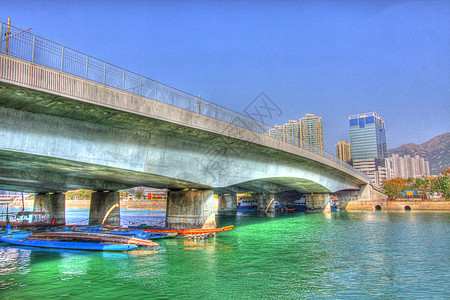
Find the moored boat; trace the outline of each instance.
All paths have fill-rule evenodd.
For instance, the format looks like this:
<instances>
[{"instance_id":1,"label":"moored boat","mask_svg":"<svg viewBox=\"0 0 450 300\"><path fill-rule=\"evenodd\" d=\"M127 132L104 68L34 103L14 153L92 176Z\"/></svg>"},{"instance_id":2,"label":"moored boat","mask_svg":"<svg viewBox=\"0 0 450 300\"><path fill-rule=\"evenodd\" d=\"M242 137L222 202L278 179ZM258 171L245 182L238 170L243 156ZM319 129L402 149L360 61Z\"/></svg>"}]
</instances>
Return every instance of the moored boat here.
<instances>
[{"instance_id":1,"label":"moored boat","mask_svg":"<svg viewBox=\"0 0 450 300\"><path fill-rule=\"evenodd\" d=\"M183 229L161 228L139 227L120 228L122 229L120 230L131 230L139 228L143 229L145 231L149 231L153 234L154 233L176 233L181 235L192 234L200 234L213 233L229 231L233 229L235 227L232 225L229 226L226 226L221 228L205 229Z\"/></svg>"},{"instance_id":2,"label":"moored boat","mask_svg":"<svg viewBox=\"0 0 450 300\"><path fill-rule=\"evenodd\" d=\"M258 204L256 200L250 199L246 199L241 201L237 208L237 212L257 212L258 206Z\"/></svg>"},{"instance_id":3,"label":"moored boat","mask_svg":"<svg viewBox=\"0 0 450 300\"><path fill-rule=\"evenodd\" d=\"M53 240L48 240L32 239L20 237L16 237L13 235L1 237L0 238L1 241L9 244L20 246L32 247L49 248L59 249L76 250L84 250L107 251L126 251L134 249L139 246L132 244L122 244L108 243L96 242L98 243L90 242L69 241Z\"/></svg>"},{"instance_id":4,"label":"moored boat","mask_svg":"<svg viewBox=\"0 0 450 300\"><path fill-rule=\"evenodd\" d=\"M85 232L59 231L61 232L42 232L33 234L28 237L30 239L47 239L77 241L95 241L99 242L127 244L132 244L140 246L158 246L158 244L148 240L118 235L101 233Z\"/></svg>"}]
</instances>

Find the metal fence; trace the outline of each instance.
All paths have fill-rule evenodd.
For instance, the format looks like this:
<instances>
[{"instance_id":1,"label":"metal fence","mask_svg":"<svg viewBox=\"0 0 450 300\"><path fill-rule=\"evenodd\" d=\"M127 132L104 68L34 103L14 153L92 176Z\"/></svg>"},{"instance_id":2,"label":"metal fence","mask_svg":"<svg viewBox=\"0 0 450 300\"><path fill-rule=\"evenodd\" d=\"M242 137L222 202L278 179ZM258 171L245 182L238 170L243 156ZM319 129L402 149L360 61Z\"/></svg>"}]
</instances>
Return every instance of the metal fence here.
<instances>
[{"instance_id":1,"label":"metal fence","mask_svg":"<svg viewBox=\"0 0 450 300\"><path fill-rule=\"evenodd\" d=\"M225 122L229 124L267 135L273 127L249 117L208 101L158 82L90 56L40 37L29 32L0 22L1 31L0 52L7 55L82 78L130 93L161 102ZM332 161L368 179L369 177L326 151L308 143L296 141L297 137L288 138L290 144L302 148Z\"/></svg>"}]
</instances>

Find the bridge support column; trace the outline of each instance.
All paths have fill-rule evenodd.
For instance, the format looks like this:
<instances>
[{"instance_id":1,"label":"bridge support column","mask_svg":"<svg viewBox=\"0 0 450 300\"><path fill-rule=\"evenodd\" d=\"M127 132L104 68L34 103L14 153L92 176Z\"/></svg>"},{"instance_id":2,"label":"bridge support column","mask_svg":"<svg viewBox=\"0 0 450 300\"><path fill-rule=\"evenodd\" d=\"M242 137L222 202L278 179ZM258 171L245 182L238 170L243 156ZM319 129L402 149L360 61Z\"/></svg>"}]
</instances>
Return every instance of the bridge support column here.
<instances>
[{"instance_id":1,"label":"bridge support column","mask_svg":"<svg viewBox=\"0 0 450 300\"><path fill-rule=\"evenodd\" d=\"M169 191L167 199L166 220L166 226L172 228L180 229L203 228L216 228L216 225L214 209L214 195L213 190L190 190L186 191Z\"/></svg>"},{"instance_id":2,"label":"bridge support column","mask_svg":"<svg viewBox=\"0 0 450 300\"><path fill-rule=\"evenodd\" d=\"M45 214L37 214L33 215L32 222L42 222L56 224L65 224L65 195L61 193L43 193L35 195L34 205L33 208L34 212L42 212Z\"/></svg>"},{"instance_id":3,"label":"bridge support column","mask_svg":"<svg viewBox=\"0 0 450 300\"><path fill-rule=\"evenodd\" d=\"M89 225L105 225L120 226L120 192L94 192L91 196L90 210L89 215Z\"/></svg>"},{"instance_id":4,"label":"bridge support column","mask_svg":"<svg viewBox=\"0 0 450 300\"><path fill-rule=\"evenodd\" d=\"M266 207L266 205L269 203L266 200L266 199L264 194L257 194L258 207L258 211L265 211Z\"/></svg>"},{"instance_id":5,"label":"bridge support column","mask_svg":"<svg viewBox=\"0 0 450 300\"><path fill-rule=\"evenodd\" d=\"M218 210L221 212L225 212L236 211L237 209L237 196L234 194L224 194L219 196L219 201Z\"/></svg>"},{"instance_id":6,"label":"bridge support column","mask_svg":"<svg viewBox=\"0 0 450 300\"><path fill-rule=\"evenodd\" d=\"M306 211L309 212L323 212L326 206L329 201L329 194L306 194Z\"/></svg>"}]
</instances>

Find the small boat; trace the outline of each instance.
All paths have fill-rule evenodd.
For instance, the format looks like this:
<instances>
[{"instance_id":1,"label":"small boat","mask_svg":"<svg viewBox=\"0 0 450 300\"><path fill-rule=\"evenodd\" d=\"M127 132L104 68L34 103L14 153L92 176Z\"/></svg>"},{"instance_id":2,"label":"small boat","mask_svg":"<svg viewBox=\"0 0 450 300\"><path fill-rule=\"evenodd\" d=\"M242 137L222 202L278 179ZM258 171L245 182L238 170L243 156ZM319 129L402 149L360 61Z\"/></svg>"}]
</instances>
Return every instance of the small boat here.
<instances>
[{"instance_id":1,"label":"small boat","mask_svg":"<svg viewBox=\"0 0 450 300\"><path fill-rule=\"evenodd\" d=\"M285 211L287 208L287 206L279 203L278 201L274 201L274 207L275 211Z\"/></svg>"},{"instance_id":2,"label":"small boat","mask_svg":"<svg viewBox=\"0 0 450 300\"><path fill-rule=\"evenodd\" d=\"M177 232L161 233L155 233L149 232L150 234L150 238L153 239L171 238L172 238L178 235L178 233Z\"/></svg>"},{"instance_id":3,"label":"small boat","mask_svg":"<svg viewBox=\"0 0 450 300\"><path fill-rule=\"evenodd\" d=\"M30 247L51 248L57 249L76 250L84 250L107 251L126 251L134 249L138 247L137 245L131 244L100 243L72 241L50 240L31 239L22 237L19 237L12 235L0 237L0 241L10 244L14 245Z\"/></svg>"},{"instance_id":4,"label":"small boat","mask_svg":"<svg viewBox=\"0 0 450 300\"><path fill-rule=\"evenodd\" d=\"M150 231L152 234L157 233L175 233L184 235L189 234L200 234L213 233L229 231L233 229L235 227L232 225L229 226L226 226L221 228L207 229L183 229L161 228L139 227L120 228L122 229L120 230L130 230L140 228L144 230L145 231Z\"/></svg>"},{"instance_id":5,"label":"small boat","mask_svg":"<svg viewBox=\"0 0 450 300\"><path fill-rule=\"evenodd\" d=\"M303 196L301 199L295 200L293 204L291 204L287 205L288 210L291 211L306 211L306 200Z\"/></svg>"},{"instance_id":6,"label":"small boat","mask_svg":"<svg viewBox=\"0 0 450 300\"><path fill-rule=\"evenodd\" d=\"M242 200L240 204L239 204L237 208L237 212L257 212L258 208L258 204L256 200L252 200L248 199L249 200Z\"/></svg>"},{"instance_id":7,"label":"small boat","mask_svg":"<svg viewBox=\"0 0 450 300\"><path fill-rule=\"evenodd\" d=\"M77 228L71 231L77 231L93 233L111 234L116 235L132 237L146 240L150 239L151 232L146 232L143 230L126 230L118 229L108 230L107 228L103 228L103 226L83 226Z\"/></svg>"},{"instance_id":8,"label":"small boat","mask_svg":"<svg viewBox=\"0 0 450 300\"><path fill-rule=\"evenodd\" d=\"M338 200L339 200L337 196L332 196L330 199L330 210L333 211L340 211L340 204L339 206Z\"/></svg>"},{"instance_id":9,"label":"small boat","mask_svg":"<svg viewBox=\"0 0 450 300\"><path fill-rule=\"evenodd\" d=\"M145 240L137 238L112 234L101 233L85 232L62 231L58 232L44 232L32 234L27 238L32 239L45 239L77 241L92 241L109 243L128 244L133 244L139 246L158 246L158 244L153 242L149 240Z\"/></svg>"}]
</instances>

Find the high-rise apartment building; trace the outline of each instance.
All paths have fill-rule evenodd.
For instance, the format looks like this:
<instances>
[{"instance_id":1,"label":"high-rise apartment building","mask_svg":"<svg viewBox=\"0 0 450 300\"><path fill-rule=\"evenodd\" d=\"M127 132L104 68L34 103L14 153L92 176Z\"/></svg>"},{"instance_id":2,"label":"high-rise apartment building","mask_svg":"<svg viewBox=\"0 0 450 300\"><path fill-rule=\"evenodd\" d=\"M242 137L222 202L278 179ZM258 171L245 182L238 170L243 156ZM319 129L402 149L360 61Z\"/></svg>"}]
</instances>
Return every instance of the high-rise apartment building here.
<instances>
[{"instance_id":1,"label":"high-rise apartment building","mask_svg":"<svg viewBox=\"0 0 450 300\"><path fill-rule=\"evenodd\" d=\"M282 141L284 141L284 139L283 126L275 125L274 128L270 129L269 132L269 136L275 139Z\"/></svg>"},{"instance_id":2,"label":"high-rise apartment building","mask_svg":"<svg viewBox=\"0 0 450 300\"><path fill-rule=\"evenodd\" d=\"M313 114L306 114L306 116L300 119L300 133L301 147L305 149L309 150L313 152L318 148L324 150L323 135L323 123L322 118Z\"/></svg>"},{"instance_id":3,"label":"high-rise apartment building","mask_svg":"<svg viewBox=\"0 0 450 300\"><path fill-rule=\"evenodd\" d=\"M355 168L367 174L376 185L381 185L382 181L387 177L386 165L385 159L387 156L387 149L384 119L374 112L369 113L359 114L349 116L351 150L352 163Z\"/></svg>"},{"instance_id":4,"label":"high-rise apartment building","mask_svg":"<svg viewBox=\"0 0 450 300\"><path fill-rule=\"evenodd\" d=\"M289 123L284 124L283 127L284 137L284 141L290 144L297 146L301 146L300 137L300 123L295 120L290 120Z\"/></svg>"},{"instance_id":5,"label":"high-rise apartment building","mask_svg":"<svg viewBox=\"0 0 450 300\"><path fill-rule=\"evenodd\" d=\"M397 154L393 154L392 157L386 158L387 179L396 178L401 178L405 179L410 178L414 178L424 176L429 176L430 174L429 162L417 155L411 158L409 155L404 155L403 157L399 157Z\"/></svg>"},{"instance_id":6,"label":"high-rise apartment building","mask_svg":"<svg viewBox=\"0 0 450 300\"><path fill-rule=\"evenodd\" d=\"M343 161L347 163L351 163L351 144L345 141L339 141L337 145L336 146L336 156Z\"/></svg>"}]
</instances>

